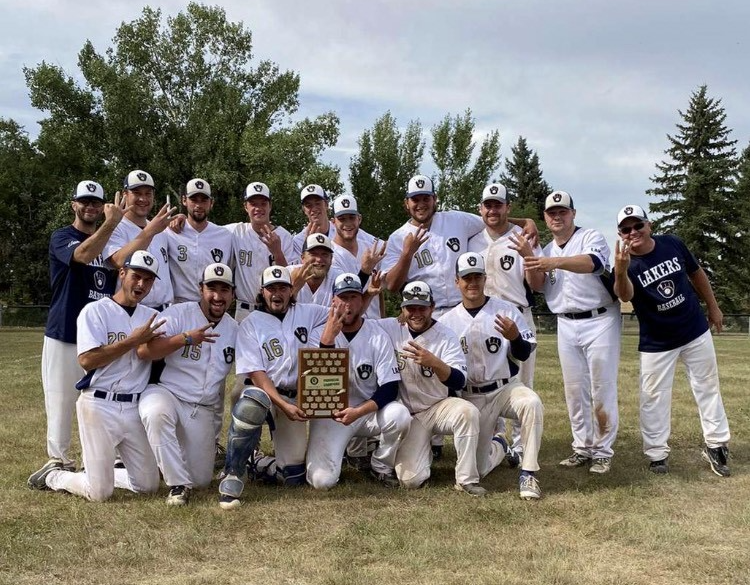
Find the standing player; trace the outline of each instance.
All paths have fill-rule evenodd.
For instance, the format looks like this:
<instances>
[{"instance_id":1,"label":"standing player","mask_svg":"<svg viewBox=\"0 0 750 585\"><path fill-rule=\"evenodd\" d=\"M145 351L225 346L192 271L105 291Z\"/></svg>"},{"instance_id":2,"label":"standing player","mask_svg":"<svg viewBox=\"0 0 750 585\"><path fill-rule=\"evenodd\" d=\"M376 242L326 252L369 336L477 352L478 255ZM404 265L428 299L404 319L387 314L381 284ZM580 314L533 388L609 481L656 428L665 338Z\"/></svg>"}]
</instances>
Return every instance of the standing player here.
<instances>
[{"instance_id":1,"label":"standing player","mask_svg":"<svg viewBox=\"0 0 750 585\"><path fill-rule=\"evenodd\" d=\"M72 420L78 395L75 385L84 373L78 362L76 350L76 319L82 308L89 303L114 293L117 273L105 266L102 254L105 245L127 209L121 208L119 194L113 204L104 204L104 190L97 182L81 181L74 192L71 205L74 215L73 224L54 231L49 242L49 266L52 295L43 344L41 369L47 419L47 449L49 460L39 471L61 465L66 469L73 470L75 466L68 453L72 432ZM105 220L97 230L96 224L103 214Z\"/></svg>"},{"instance_id":2,"label":"standing player","mask_svg":"<svg viewBox=\"0 0 750 585\"><path fill-rule=\"evenodd\" d=\"M156 311L140 304L150 291L158 271L158 261L148 252L136 251L120 270L121 288L110 298L104 298L85 306L77 319L78 334L77 347L79 362L87 374L76 384L81 393L76 406L85 471L76 473L65 470L61 463L44 468L29 478L29 486L35 489L64 490L92 501L105 501L111 496L115 487L124 488L136 492L156 492L159 484L159 471L138 413L138 402L149 378L150 362L139 359L136 353L138 346L162 335L156 331L164 321L155 321L158 315ZM125 469L114 469L116 450L125 465Z\"/></svg>"},{"instance_id":3,"label":"standing player","mask_svg":"<svg viewBox=\"0 0 750 585\"><path fill-rule=\"evenodd\" d=\"M511 303L521 311L532 333L536 336L536 328L531 309L533 299L531 291L542 287L544 278L541 272L526 272L524 262L524 256L541 255L541 249L538 245L533 248L529 245L520 227L509 222L508 217L512 204L508 201L506 188L501 183L494 183L484 188L479 207L479 211L485 226L484 230L470 239L468 246L469 251L479 253L484 257L487 274L485 293ZM527 387L533 389L536 352L532 352L526 361L519 363L519 380ZM513 441L509 462L513 465L517 463L523 451L523 446L520 440L520 428L516 422L512 430ZM497 429L501 437L505 427L499 419Z\"/></svg>"},{"instance_id":4,"label":"standing player","mask_svg":"<svg viewBox=\"0 0 750 585\"><path fill-rule=\"evenodd\" d=\"M227 312L234 298L234 284L231 269L226 264L214 263L206 267L199 285L200 301L176 304L164 310L160 316L166 321L163 329L164 335L138 348L138 357L148 360L165 359L165 366L157 382L148 385L143 393L138 408L154 455L170 492L167 505L184 505L188 503L192 488L209 486L214 466L214 452L215 436L214 413L223 397L223 387L234 360L238 324Z\"/></svg>"},{"instance_id":5,"label":"standing player","mask_svg":"<svg viewBox=\"0 0 750 585\"><path fill-rule=\"evenodd\" d=\"M127 211L112 235L104 250L104 255L111 264L119 268L136 250L146 250L160 262L161 273L148 296L143 302L146 306L161 310L174 301L169 265L168 249L169 245L167 235L163 233L169 225L174 208L167 203L163 206L152 220L147 219L154 205L155 189L153 179L149 173L141 170L135 170L130 172L126 178L124 188L124 198Z\"/></svg>"},{"instance_id":6,"label":"standing player","mask_svg":"<svg viewBox=\"0 0 750 585\"><path fill-rule=\"evenodd\" d=\"M672 386L677 360L684 361L687 377L697 404L705 443L702 454L715 474L724 477L729 476L728 457L729 427L720 392L717 362L710 329L712 325L721 333L723 315L716 301L708 278L691 253L680 239L673 235L652 236L650 223L644 210L635 204L623 208L618 214L618 230L622 243L618 241L615 247L615 291L623 302L632 301L640 325L640 422L644 453L650 461L650 470L656 473L668 473L668 465ZM708 321L700 308L699 297L707 304Z\"/></svg>"},{"instance_id":7,"label":"standing player","mask_svg":"<svg viewBox=\"0 0 750 585\"><path fill-rule=\"evenodd\" d=\"M198 301L202 298L199 289L196 285L200 280L206 266L213 263L229 263L232 249L232 236L230 230L207 220L214 201L209 183L203 179L195 178L188 182L181 201L187 212L187 218L179 232L169 229L165 231L168 241L168 252L171 278L174 292L174 302Z\"/></svg>"},{"instance_id":8,"label":"standing player","mask_svg":"<svg viewBox=\"0 0 750 585\"><path fill-rule=\"evenodd\" d=\"M525 500L540 499L541 491L535 473L539 470L538 457L543 428L543 408L539 396L517 379L518 369L517 361L525 361L536 348L536 339L518 309L509 303L485 294L486 271L483 257L476 253L466 253L459 257L456 267L456 284L462 296L462 303L444 315L441 321L459 337L466 358L468 370L467 383L463 396L478 408L480 413L477 463L479 474L483 477L500 464L507 455L505 442L492 437L498 416L515 419L520 423L522 443L525 447L522 459L519 480L519 496Z\"/></svg>"},{"instance_id":9,"label":"standing player","mask_svg":"<svg viewBox=\"0 0 750 585\"><path fill-rule=\"evenodd\" d=\"M220 506L224 509L233 509L240 505L239 499L244 487L243 479L248 461L259 444L263 423L270 410L275 427L272 437L275 451L275 462L268 461L267 465L278 481L285 485L303 485L305 480L305 455L307 447L307 419L296 404L299 348L312 346L319 333L314 330L326 322L329 309L317 305L297 304L292 294L291 275L286 267L272 266L263 271L257 310L251 313L242 323L238 332L236 369L239 375L249 379L254 386L246 386L232 411L232 420L228 433L225 475L219 486Z\"/></svg>"},{"instance_id":10,"label":"standing player","mask_svg":"<svg viewBox=\"0 0 750 585\"><path fill-rule=\"evenodd\" d=\"M525 259L525 269L545 273L543 290L550 310L557 314L558 353L562 369L566 399L573 437L573 453L559 464L565 467L577 467L590 464L589 472L600 474L609 473L618 426L617 377L619 364L621 324L620 305L613 293L608 264L609 248L603 236L597 230L581 228L574 224L576 212L571 195L562 191L555 191L546 198L544 218L554 238L544 249L544 256Z\"/></svg>"},{"instance_id":11,"label":"standing player","mask_svg":"<svg viewBox=\"0 0 750 585\"><path fill-rule=\"evenodd\" d=\"M456 397L449 397L449 391L459 392L466 384L466 362L458 339L452 331L432 318L434 303L428 284L420 281L412 281L403 288L401 307L405 318L402 324L396 318L382 319L379 324L391 339L396 351L401 380L399 387L399 400L406 406L412 417L409 432L402 442L396 460L396 473L403 487L418 488L429 479L432 456L431 437L436 434L453 434L457 458L455 470L455 488L477 497L486 496L486 490L480 485L477 464L477 453L479 429L479 412L471 403Z\"/></svg>"},{"instance_id":12,"label":"standing player","mask_svg":"<svg viewBox=\"0 0 750 585\"><path fill-rule=\"evenodd\" d=\"M326 192L320 185L310 184L303 188L300 193L301 200L303 211L308 220L307 226L300 232L295 235L293 241L293 252L295 261L301 258L305 242L310 235L317 233L321 233L333 239L336 234L334 225L329 221L328 214L328 196Z\"/></svg>"},{"instance_id":13,"label":"standing player","mask_svg":"<svg viewBox=\"0 0 750 585\"><path fill-rule=\"evenodd\" d=\"M307 458L307 480L315 489L329 489L338 483L343 458L348 443L354 437L379 437L379 444L371 459L371 476L388 487L398 487L398 481L394 469L398 448L409 427L411 417L404 405L396 402L400 377L393 347L388 337L374 319L363 319L364 299L361 280L354 273L344 273L337 277L333 290L335 297L326 325L320 337L320 347L349 348L349 403L347 407L334 413L331 419L316 419L310 422L310 434Z\"/></svg>"}]
</instances>

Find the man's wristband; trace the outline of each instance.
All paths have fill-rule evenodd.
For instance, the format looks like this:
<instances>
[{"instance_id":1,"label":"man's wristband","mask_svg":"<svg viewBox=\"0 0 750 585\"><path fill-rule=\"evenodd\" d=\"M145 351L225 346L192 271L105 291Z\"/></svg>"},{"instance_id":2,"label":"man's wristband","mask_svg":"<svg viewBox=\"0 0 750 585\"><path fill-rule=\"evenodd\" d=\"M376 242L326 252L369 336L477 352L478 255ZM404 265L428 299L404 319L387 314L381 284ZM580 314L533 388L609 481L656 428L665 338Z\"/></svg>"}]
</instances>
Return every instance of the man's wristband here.
<instances>
[{"instance_id":1,"label":"man's wristband","mask_svg":"<svg viewBox=\"0 0 750 585\"><path fill-rule=\"evenodd\" d=\"M193 345L193 340L192 336L185 332L183 332L182 335L184 339L184 345L186 346Z\"/></svg>"}]
</instances>

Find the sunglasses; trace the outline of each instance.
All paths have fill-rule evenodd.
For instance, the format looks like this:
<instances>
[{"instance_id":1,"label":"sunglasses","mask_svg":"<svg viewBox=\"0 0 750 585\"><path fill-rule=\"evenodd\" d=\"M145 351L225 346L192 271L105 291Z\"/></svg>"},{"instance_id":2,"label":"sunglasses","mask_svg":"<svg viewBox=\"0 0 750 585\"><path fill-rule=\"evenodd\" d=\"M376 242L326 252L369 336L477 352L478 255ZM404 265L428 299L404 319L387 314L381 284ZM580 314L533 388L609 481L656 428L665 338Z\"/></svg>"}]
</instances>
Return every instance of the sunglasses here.
<instances>
[{"instance_id":1,"label":"sunglasses","mask_svg":"<svg viewBox=\"0 0 750 585\"><path fill-rule=\"evenodd\" d=\"M429 293L425 292L413 292L404 290L402 294L404 300L410 301L415 299L422 301L429 301L430 297Z\"/></svg>"},{"instance_id":2,"label":"sunglasses","mask_svg":"<svg viewBox=\"0 0 750 585\"><path fill-rule=\"evenodd\" d=\"M630 234L633 230L638 231L642 230L645 226L645 222L638 222L630 226L618 228L619 233L626 235Z\"/></svg>"}]
</instances>

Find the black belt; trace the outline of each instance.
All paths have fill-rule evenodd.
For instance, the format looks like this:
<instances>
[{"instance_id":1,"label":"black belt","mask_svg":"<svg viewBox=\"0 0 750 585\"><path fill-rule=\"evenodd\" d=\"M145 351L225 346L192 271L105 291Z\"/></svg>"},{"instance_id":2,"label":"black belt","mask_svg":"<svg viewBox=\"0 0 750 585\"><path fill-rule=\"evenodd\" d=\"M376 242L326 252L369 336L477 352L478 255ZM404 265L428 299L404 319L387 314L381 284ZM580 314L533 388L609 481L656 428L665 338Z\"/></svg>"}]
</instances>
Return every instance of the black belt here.
<instances>
[{"instance_id":1,"label":"black belt","mask_svg":"<svg viewBox=\"0 0 750 585\"><path fill-rule=\"evenodd\" d=\"M249 310L251 307L250 303L244 302L239 302L239 305L241 309L245 310Z\"/></svg>"},{"instance_id":2,"label":"black belt","mask_svg":"<svg viewBox=\"0 0 750 585\"><path fill-rule=\"evenodd\" d=\"M585 311L577 313L563 313L558 315L566 318L575 320L586 319L590 318L595 317L607 311L606 307L602 307L589 311Z\"/></svg>"},{"instance_id":3,"label":"black belt","mask_svg":"<svg viewBox=\"0 0 750 585\"><path fill-rule=\"evenodd\" d=\"M296 398L297 394L297 389L295 388L291 389L287 388L277 388L277 392L281 395L286 397L292 399Z\"/></svg>"},{"instance_id":4,"label":"black belt","mask_svg":"<svg viewBox=\"0 0 750 585\"><path fill-rule=\"evenodd\" d=\"M484 394L491 392L505 385L509 382L509 379L501 379L501 380L493 382L484 386L476 387L478 386L467 386L466 391L470 393L477 394L477 393Z\"/></svg>"},{"instance_id":5,"label":"black belt","mask_svg":"<svg viewBox=\"0 0 750 585\"><path fill-rule=\"evenodd\" d=\"M163 305L153 306L149 307L152 308L158 311L159 312L161 312L169 306L169 304L161 304Z\"/></svg>"},{"instance_id":6,"label":"black belt","mask_svg":"<svg viewBox=\"0 0 750 585\"><path fill-rule=\"evenodd\" d=\"M108 392L100 390L94 390L93 396L96 398L114 401L117 402L124 402L129 403L134 402L138 402L140 398L140 393L133 394L131 393L120 393Z\"/></svg>"}]
</instances>

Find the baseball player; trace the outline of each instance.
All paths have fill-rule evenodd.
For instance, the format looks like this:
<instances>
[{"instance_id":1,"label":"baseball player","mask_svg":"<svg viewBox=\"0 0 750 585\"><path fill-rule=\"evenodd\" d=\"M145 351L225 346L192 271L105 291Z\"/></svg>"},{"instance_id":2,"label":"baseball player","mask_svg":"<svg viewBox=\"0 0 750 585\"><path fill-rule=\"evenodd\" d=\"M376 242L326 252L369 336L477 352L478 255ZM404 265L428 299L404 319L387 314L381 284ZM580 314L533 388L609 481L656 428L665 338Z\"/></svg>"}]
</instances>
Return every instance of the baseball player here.
<instances>
[{"instance_id":1,"label":"baseball player","mask_svg":"<svg viewBox=\"0 0 750 585\"><path fill-rule=\"evenodd\" d=\"M251 313L241 324L238 332L236 369L238 374L250 379L253 386L247 385L232 411L232 420L228 433L225 475L219 486L220 497L219 504L222 509L234 509L240 505L240 497L244 487L243 478L248 461L258 445L263 424L270 410L275 428L272 435L276 459L264 461L264 469L284 485L303 485L305 480L305 456L307 445L307 419L296 404L299 347L317 346L319 333L316 329L323 326L327 319L329 309L318 305L297 304L292 294L292 283L289 271L286 267L272 266L263 271L257 310Z\"/></svg>"},{"instance_id":2,"label":"baseball player","mask_svg":"<svg viewBox=\"0 0 750 585\"><path fill-rule=\"evenodd\" d=\"M329 239L333 239L336 234L334 225L329 221L328 214L328 196L326 192L320 185L310 184L303 188L300 193L303 212L308 220L308 225L300 232L295 235L293 239L293 246L294 262L299 261L302 256L304 244L309 235L317 233L321 233L328 236Z\"/></svg>"},{"instance_id":3,"label":"baseball player","mask_svg":"<svg viewBox=\"0 0 750 585\"><path fill-rule=\"evenodd\" d=\"M545 274L543 290L550 310L557 314L558 353L562 369L566 399L573 437L573 453L559 464L564 467L589 466L590 473L603 474L609 472L618 425L617 384L621 329L620 306L613 291L609 270L609 248L603 236L597 230L581 228L574 224L576 212L571 195L562 191L554 191L545 200L545 220L554 238L543 250L543 256L527 257L525 263L526 271L538 271Z\"/></svg>"},{"instance_id":4,"label":"baseball player","mask_svg":"<svg viewBox=\"0 0 750 585\"><path fill-rule=\"evenodd\" d=\"M337 269L332 267L333 257L333 245L330 238L321 233L312 233L305 240L302 253L302 265L294 265L289 268L295 282L295 292L298 302L316 304L327 308L331 306L333 295L333 285L336 278L342 273Z\"/></svg>"},{"instance_id":5,"label":"baseball player","mask_svg":"<svg viewBox=\"0 0 750 585\"><path fill-rule=\"evenodd\" d=\"M523 253L528 256L541 255L541 249L538 245L533 248L529 245L520 227L509 222L508 217L511 207L505 186L499 183L494 183L487 186L483 191L479 209L485 228L469 240L468 250L480 254L484 257L487 274L486 278L485 293L509 302L520 310L532 332L536 335L536 328L531 309L533 300L532 291L542 287L544 278L542 273L525 271ZM520 369L518 378L527 387L533 389L536 352L532 352L527 360L518 364ZM513 441L509 461L512 467L518 464L523 448L520 439L520 428L516 422L512 428ZM505 428L503 419L499 419L496 430L501 438Z\"/></svg>"},{"instance_id":6,"label":"baseball player","mask_svg":"<svg viewBox=\"0 0 750 585\"><path fill-rule=\"evenodd\" d=\"M138 346L162 335L157 331L164 321L157 320L158 312L141 304L158 276L158 261L149 252L138 250L125 262L119 272L122 287L110 298L106 297L84 306L77 320L77 343L78 361L87 373L75 386L82 391L76 405L84 465L84 471L76 473L64 469L62 463L51 465L32 475L28 481L30 488L64 490L92 501L105 501L111 496L115 487L124 488L136 492L156 492L159 484L159 471L138 413L138 401L147 384L150 372L150 362L139 359L135 352ZM114 469L116 450L125 464L125 469Z\"/></svg>"},{"instance_id":7,"label":"baseball player","mask_svg":"<svg viewBox=\"0 0 750 585\"><path fill-rule=\"evenodd\" d=\"M485 294L486 273L484 259L480 254L469 252L460 256L456 265L456 284L462 296L462 303L444 315L440 321L458 336L465 354L468 369L467 384L462 396L477 407L480 414L477 465L480 476L484 477L507 457L506 444L493 436L497 416L519 420L521 430L521 440L524 448L519 479L519 496L526 501L541 498L541 489L535 474L539 470L538 457L543 429L543 407L539 396L517 378L519 368L516 362L526 360L535 349L536 339L518 308L507 302Z\"/></svg>"},{"instance_id":8,"label":"baseball player","mask_svg":"<svg viewBox=\"0 0 750 585\"><path fill-rule=\"evenodd\" d=\"M615 291L623 302L632 301L639 322L640 382L640 422L644 453L650 461L650 470L655 473L668 473L668 466L672 386L676 364L679 359L685 364L688 379L697 404L705 443L702 454L714 473L723 477L729 476L728 457L729 427L720 392L717 362L710 329L713 325L721 333L723 315L717 303L707 276L683 242L674 235L652 236L651 225L644 209L636 205L628 205L618 212L618 230L621 240L615 244ZM700 306L699 297L707 304L708 321Z\"/></svg>"},{"instance_id":9,"label":"baseball player","mask_svg":"<svg viewBox=\"0 0 750 585\"><path fill-rule=\"evenodd\" d=\"M429 479L432 456L430 439L435 433L453 435L457 456L455 471L456 489L474 496L484 496L487 492L479 483L477 464L477 453L479 429L479 411L470 403L454 396L449 397L449 391L459 392L466 384L466 361L458 339L454 333L444 325L432 319L434 304L429 286L421 281L412 281L403 288L401 307L405 318L403 323L394 318L384 319L378 322L391 340L396 350L398 366L401 376L399 387L399 400L408 410L412 417L410 428L398 451L395 470L402 487L417 488Z\"/></svg>"},{"instance_id":10,"label":"baseball player","mask_svg":"<svg viewBox=\"0 0 750 585\"><path fill-rule=\"evenodd\" d=\"M213 477L215 436L214 413L223 395L222 389L235 358L235 346L238 324L227 312L234 298L234 285L232 272L229 266L215 262L206 267L199 285L200 301L176 304L164 310L160 317L165 320L164 335L138 348L138 357L148 360L165 359L165 366L157 381L147 386L139 401L138 410L159 468L170 491L167 501L168 505L184 505L188 503L192 488L208 486Z\"/></svg>"},{"instance_id":11,"label":"baseball player","mask_svg":"<svg viewBox=\"0 0 750 585\"><path fill-rule=\"evenodd\" d=\"M72 224L57 230L50 236L49 251L49 266L52 295L45 332L42 354L41 369L47 420L47 449L49 460L39 471L61 464L65 469L74 470L75 466L68 453L72 432L72 420L78 395L74 385L85 374L78 363L76 348L76 318L86 304L114 293L117 274L105 265L102 254L105 244L121 219L124 211L118 194L112 204L104 204L104 190L97 182L85 180L78 183L70 204L75 217ZM97 230L97 222L104 216L104 221Z\"/></svg>"},{"instance_id":12,"label":"baseball player","mask_svg":"<svg viewBox=\"0 0 750 585\"><path fill-rule=\"evenodd\" d=\"M229 263L232 251L232 235L229 230L208 220L214 201L210 185L204 179L194 178L187 183L185 193L182 197L182 203L187 212L186 221L179 231L170 228L164 232L167 236L170 273L174 294L174 302L179 303L187 301L200 301L201 294L197 285L206 266L213 263Z\"/></svg>"},{"instance_id":13,"label":"baseball player","mask_svg":"<svg viewBox=\"0 0 750 585\"><path fill-rule=\"evenodd\" d=\"M160 261L161 274L143 303L147 306L161 310L173 302L174 298L169 265L168 249L169 245L167 235L163 232L168 226L175 208L166 203L150 222L147 218L154 205L155 190L153 179L149 173L141 170L134 170L127 175L124 187L124 198L127 211L114 231L105 247L104 256L111 264L119 268L137 250L146 250Z\"/></svg>"}]
</instances>

